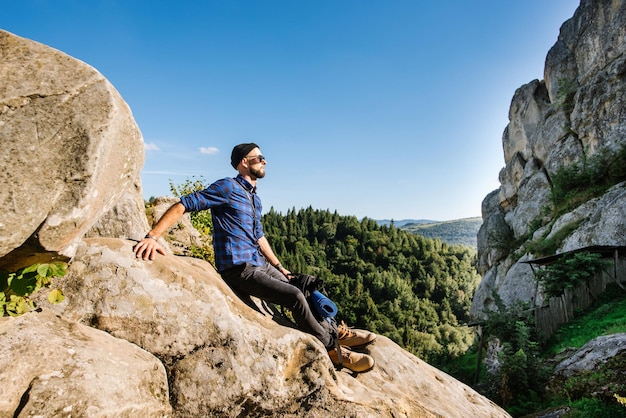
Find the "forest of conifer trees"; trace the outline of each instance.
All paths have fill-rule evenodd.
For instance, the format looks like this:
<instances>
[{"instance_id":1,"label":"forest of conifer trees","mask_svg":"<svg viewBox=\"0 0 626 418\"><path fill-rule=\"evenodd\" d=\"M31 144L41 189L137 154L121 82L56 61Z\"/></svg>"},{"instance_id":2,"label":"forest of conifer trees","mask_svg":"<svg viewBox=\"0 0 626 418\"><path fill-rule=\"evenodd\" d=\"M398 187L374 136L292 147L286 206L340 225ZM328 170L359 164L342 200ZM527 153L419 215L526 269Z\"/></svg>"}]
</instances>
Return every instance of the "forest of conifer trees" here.
<instances>
[{"instance_id":1,"label":"forest of conifer trees","mask_svg":"<svg viewBox=\"0 0 626 418\"><path fill-rule=\"evenodd\" d=\"M311 274L324 280L325 293L339 306L339 318L358 328L365 328L390 338L409 351L435 364L464 353L473 341L473 331L464 324L469 320L468 313L472 298L480 280L475 268L476 252L472 247L450 246L437 239L428 239L387 225L379 226L377 222L366 218L359 220L353 216L344 216L325 210L315 210L310 207L297 211L293 209L284 215L272 209L263 216L263 226L267 237L284 266L293 272Z\"/></svg>"}]
</instances>

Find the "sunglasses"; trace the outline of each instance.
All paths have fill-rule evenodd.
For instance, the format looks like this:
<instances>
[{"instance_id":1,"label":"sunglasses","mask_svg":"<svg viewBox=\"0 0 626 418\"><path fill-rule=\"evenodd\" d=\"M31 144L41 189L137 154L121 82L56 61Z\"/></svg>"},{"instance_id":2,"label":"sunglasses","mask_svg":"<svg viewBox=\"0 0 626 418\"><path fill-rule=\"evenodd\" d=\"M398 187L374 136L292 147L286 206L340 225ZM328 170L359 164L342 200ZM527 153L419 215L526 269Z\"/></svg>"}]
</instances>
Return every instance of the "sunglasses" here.
<instances>
[{"instance_id":1,"label":"sunglasses","mask_svg":"<svg viewBox=\"0 0 626 418\"><path fill-rule=\"evenodd\" d=\"M258 159L259 164L260 163L268 161L266 159L263 155L257 155L255 156L244 157L246 158L250 161L256 159Z\"/></svg>"}]
</instances>

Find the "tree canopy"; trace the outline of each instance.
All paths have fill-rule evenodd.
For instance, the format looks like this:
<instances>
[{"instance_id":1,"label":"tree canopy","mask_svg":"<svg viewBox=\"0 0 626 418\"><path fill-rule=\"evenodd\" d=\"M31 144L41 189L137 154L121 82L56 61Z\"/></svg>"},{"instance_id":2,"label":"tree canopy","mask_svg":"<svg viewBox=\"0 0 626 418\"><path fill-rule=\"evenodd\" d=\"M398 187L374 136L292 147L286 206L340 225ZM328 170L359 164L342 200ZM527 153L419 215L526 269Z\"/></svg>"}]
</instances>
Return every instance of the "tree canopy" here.
<instances>
[{"instance_id":1,"label":"tree canopy","mask_svg":"<svg viewBox=\"0 0 626 418\"><path fill-rule=\"evenodd\" d=\"M271 209L263 217L264 230L271 245L284 266L293 272L311 274L324 280L325 293L339 306L339 318L358 328L365 328L390 338L406 349L428 361L438 362L463 353L472 342L473 334L463 323L469 321L469 307L480 278L475 268L476 256L475 248L461 246L451 246L437 239L426 238L400 230L392 225L380 225L374 220L366 218L359 220L353 216L344 216L325 210L315 210L310 207L302 210L289 210L285 216Z\"/></svg>"}]
</instances>

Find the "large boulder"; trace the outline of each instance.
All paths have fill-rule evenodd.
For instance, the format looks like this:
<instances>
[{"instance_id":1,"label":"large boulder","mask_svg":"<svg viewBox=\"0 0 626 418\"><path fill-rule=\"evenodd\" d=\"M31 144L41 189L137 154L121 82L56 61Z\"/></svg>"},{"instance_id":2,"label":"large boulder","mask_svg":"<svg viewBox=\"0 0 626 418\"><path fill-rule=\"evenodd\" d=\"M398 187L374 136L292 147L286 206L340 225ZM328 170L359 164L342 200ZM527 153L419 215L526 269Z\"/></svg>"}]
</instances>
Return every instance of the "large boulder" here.
<instances>
[{"instance_id":1,"label":"large boulder","mask_svg":"<svg viewBox=\"0 0 626 418\"><path fill-rule=\"evenodd\" d=\"M144 201L141 195L141 185L135 184L120 196L119 198L109 210L99 218L85 235L87 237L108 237L138 240L142 239L151 228L147 219L146 214Z\"/></svg>"},{"instance_id":2,"label":"large boulder","mask_svg":"<svg viewBox=\"0 0 626 418\"><path fill-rule=\"evenodd\" d=\"M192 248L201 248L211 244L204 242L199 232L193 227L189 213L185 213L178 221L177 223L168 229L161 240L165 242L173 253L177 255L184 255L189 256L193 254ZM166 197L157 197L152 203L152 214L149 221L153 227L157 222L172 205L180 202L180 198L171 196Z\"/></svg>"},{"instance_id":3,"label":"large boulder","mask_svg":"<svg viewBox=\"0 0 626 418\"><path fill-rule=\"evenodd\" d=\"M464 416L507 417L507 413L475 391L410 354L385 337L380 336L367 350L376 360L376 368L364 374L354 375L346 369L336 372L321 342L313 337L288 326L286 320L274 309L257 300L241 299L225 284L210 264L201 260L173 255L159 256L153 262L136 259L132 251L133 241L105 238L92 238L84 241L78 249L67 275L54 283L68 296L63 303L50 308L66 321L91 325L137 345L157 356L166 367L171 391L171 402L176 416L305 416L312 417L345 416L409 417ZM20 353L13 353L14 361L19 361Z\"/></svg>"},{"instance_id":4,"label":"large boulder","mask_svg":"<svg viewBox=\"0 0 626 418\"><path fill-rule=\"evenodd\" d=\"M111 209L125 193L136 188L140 183L139 174L144 162L142 137L129 108L116 90L98 71L86 64L50 47L0 31L0 177L0 204L3 209L0 215L0 258L28 242L34 252L38 249L72 256L78 241L103 214ZM12 254L13 264L17 255Z\"/></svg>"},{"instance_id":5,"label":"large boulder","mask_svg":"<svg viewBox=\"0 0 626 418\"><path fill-rule=\"evenodd\" d=\"M626 182L614 186L602 196L587 202L557 221L566 225L572 223L582 223L564 241L562 247L564 251L568 251L594 245L623 246L626 235ZM558 231L558 227L553 229Z\"/></svg>"},{"instance_id":6,"label":"large boulder","mask_svg":"<svg viewBox=\"0 0 626 418\"><path fill-rule=\"evenodd\" d=\"M567 358L558 363L554 371L555 375L569 377L587 371L592 371L612 358L621 353L626 352L626 333L619 333L597 337L590 341L572 354L568 355Z\"/></svg>"},{"instance_id":7,"label":"large boulder","mask_svg":"<svg viewBox=\"0 0 626 418\"><path fill-rule=\"evenodd\" d=\"M2 390L0 400L0 417L70 416L95 417L148 417L161 418L171 413L168 397L167 377L163 366L157 358L133 344L96 329L61 319L45 309L43 312L32 312L16 318L0 318L0 333L2 340L0 347L0 386Z\"/></svg>"}]
</instances>

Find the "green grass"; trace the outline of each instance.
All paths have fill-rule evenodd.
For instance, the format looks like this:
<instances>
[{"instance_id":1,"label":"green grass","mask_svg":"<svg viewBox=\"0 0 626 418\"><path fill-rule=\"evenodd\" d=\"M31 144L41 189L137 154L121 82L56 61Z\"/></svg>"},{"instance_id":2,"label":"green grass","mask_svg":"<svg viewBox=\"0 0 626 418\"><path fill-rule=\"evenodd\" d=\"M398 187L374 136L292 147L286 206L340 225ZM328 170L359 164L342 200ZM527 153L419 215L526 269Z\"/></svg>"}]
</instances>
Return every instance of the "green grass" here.
<instances>
[{"instance_id":1,"label":"green grass","mask_svg":"<svg viewBox=\"0 0 626 418\"><path fill-rule=\"evenodd\" d=\"M626 291L616 287L609 287L601 298L591 309L584 313L578 314L579 316L569 323L562 325L550 340L543 353L546 356L556 355L564 349L570 347L579 348L589 341L599 336L612 334L626 332Z\"/></svg>"},{"instance_id":2,"label":"green grass","mask_svg":"<svg viewBox=\"0 0 626 418\"><path fill-rule=\"evenodd\" d=\"M610 286L601 298L584 313L578 313L574 320L561 326L542 351L542 358L548 358L553 356L568 348L580 348L589 341L599 336L626 332L626 292L616 286ZM464 355L445 364L439 366L445 371L466 384L472 384L477 360L477 351L475 346Z\"/></svg>"},{"instance_id":3,"label":"green grass","mask_svg":"<svg viewBox=\"0 0 626 418\"><path fill-rule=\"evenodd\" d=\"M618 405L607 405L600 400L591 398L584 398L571 403L570 407L571 409L569 413L563 415L563 418L588 418L592 417L611 418L621 418L626 416L625 409Z\"/></svg>"},{"instance_id":4,"label":"green grass","mask_svg":"<svg viewBox=\"0 0 626 418\"><path fill-rule=\"evenodd\" d=\"M626 407L621 405L614 399L614 395L626 396L626 384L623 379L626 374L626 353L612 358L603 366L595 370L568 378L558 378L547 385L553 388L541 394L532 392L515 394L516 400L515 404L508 407L508 412L515 417L523 416L530 417L548 409L557 409L568 407L571 411L562 418L592 417L621 418L626 417ZM554 365L555 358L566 348L579 348L599 336L617 333L626 333L626 291L614 285L610 285L597 302L584 312L577 312L575 320L561 326L555 334L540 352L542 372L550 373ZM481 364L479 382L475 386L474 379L478 354L476 344L461 357L449 360L446 364L438 365L442 370L488 396L489 378L486 373L484 364Z\"/></svg>"},{"instance_id":5,"label":"green grass","mask_svg":"<svg viewBox=\"0 0 626 418\"><path fill-rule=\"evenodd\" d=\"M464 383L471 386L474 382L478 357L477 347L475 345L463 355L457 358L449 360L445 365L438 365L439 368ZM481 362L479 374L484 375L485 373L485 365Z\"/></svg>"}]
</instances>

